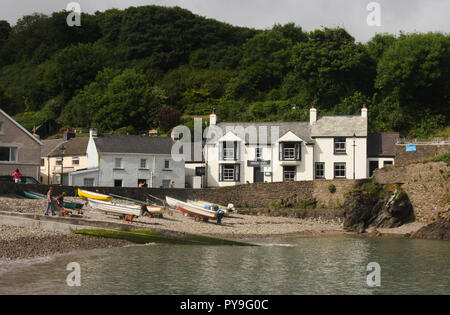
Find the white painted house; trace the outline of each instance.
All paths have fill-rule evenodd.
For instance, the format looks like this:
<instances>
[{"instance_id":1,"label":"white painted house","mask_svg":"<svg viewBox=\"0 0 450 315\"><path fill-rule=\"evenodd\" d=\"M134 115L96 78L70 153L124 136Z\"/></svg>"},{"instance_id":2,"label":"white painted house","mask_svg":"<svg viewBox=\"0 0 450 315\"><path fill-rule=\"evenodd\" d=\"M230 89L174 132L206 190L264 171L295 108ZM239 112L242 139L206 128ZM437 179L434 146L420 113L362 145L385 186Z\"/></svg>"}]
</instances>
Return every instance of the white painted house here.
<instances>
[{"instance_id":1,"label":"white painted house","mask_svg":"<svg viewBox=\"0 0 450 315\"><path fill-rule=\"evenodd\" d=\"M171 152L173 143L172 139L168 137L138 136L132 135L97 135L96 130L91 130L87 150L87 168L70 174L69 184L73 186L130 187L138 187L140 183L145 183L146 187L160 188L161 187L170 187L173 182L173 188L185 188L185 164L183 158L176 162L172 157Z\"/></svg>"},{"instance_id":2,"label":"white painted house","mask_svg":"<svg viewBox=\"0 0 450 315\"><path fill-rule=\"evenodd\" d=\"M351 116L318 116L316 108L310 108L310 122L253 122L217 123L217 117L214 110L210 117L210 125L205 133L207 138L204 149L206 186L211 187L237 185L245 183L295 181L321 179L360 179L368 177L368 163L367 150L368 124L367 109L364 105L361 111L361 115Z\"/></svg>"}]
</instances>

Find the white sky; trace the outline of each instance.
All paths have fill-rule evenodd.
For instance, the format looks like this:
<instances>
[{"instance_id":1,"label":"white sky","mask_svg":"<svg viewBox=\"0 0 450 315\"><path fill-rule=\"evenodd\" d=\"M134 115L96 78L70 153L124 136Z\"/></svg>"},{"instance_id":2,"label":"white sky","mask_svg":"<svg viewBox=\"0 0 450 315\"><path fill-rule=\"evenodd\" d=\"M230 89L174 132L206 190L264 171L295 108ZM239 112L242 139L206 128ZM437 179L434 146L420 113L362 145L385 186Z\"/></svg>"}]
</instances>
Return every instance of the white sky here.
<instances>
[{"instance_id":1,"label":"white sky","mask_svg":"<svg viewBox=\"0 0 450 315\"><path fill-rule=\"evenodd\" d=\"M282 24L293 22L308 31L324 26L329 27L343 26L359 41L367 41L375 34L384 32L397 34L401 31L410 32L424 32L433 31L450 32L450 0L377 0L381 7L381 26L368 26L366 20L369 13L365 7L373 0L77 0L84 12L92 13L98 10L103 11L110 8L124 9L130 6L138 6L152 4L168 6L179 6L187 9L196 14L226 22L235 25L252 27L260 29L270 28L277 23ZM13 24L24 15L31 14L37 12L49 14L55 11L60 11L66 8L70 0L1 0L0 20L6 20Z\"/></svg>"}]
</instances>

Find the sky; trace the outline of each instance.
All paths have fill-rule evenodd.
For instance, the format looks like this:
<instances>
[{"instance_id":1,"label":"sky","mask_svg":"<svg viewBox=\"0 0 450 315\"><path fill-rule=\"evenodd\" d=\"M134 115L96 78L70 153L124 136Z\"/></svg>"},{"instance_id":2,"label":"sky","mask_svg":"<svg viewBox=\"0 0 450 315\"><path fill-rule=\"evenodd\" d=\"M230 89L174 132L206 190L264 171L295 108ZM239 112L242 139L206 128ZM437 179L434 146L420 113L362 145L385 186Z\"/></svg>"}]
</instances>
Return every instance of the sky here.
<instances>
[{"instance_id":1,"label":"sky","mask_svg":"<svg viewBox=\"0 0 450 315\"><path fill-rule=\"evenodd\" d=\"M420 32L437 31L450 33L450 0L300 0L76 0L80 5L83 12L92 13L113 8L123 9L132 6L138 6L154 4L166 6L178 6L189 10L196 14L235 25L264 29L270 28L275 24L284 24L293 22L307 31L323 27L343 27L360 42L366 42L377 33ZM71 0L1 0L0 20L6 20L13 25L22 16L36 12L48 14L66 9ZM376 8L367 5L373 2L380 5ZM367 19L370 14L369 24Z\"/></svg>"}]
</instances>

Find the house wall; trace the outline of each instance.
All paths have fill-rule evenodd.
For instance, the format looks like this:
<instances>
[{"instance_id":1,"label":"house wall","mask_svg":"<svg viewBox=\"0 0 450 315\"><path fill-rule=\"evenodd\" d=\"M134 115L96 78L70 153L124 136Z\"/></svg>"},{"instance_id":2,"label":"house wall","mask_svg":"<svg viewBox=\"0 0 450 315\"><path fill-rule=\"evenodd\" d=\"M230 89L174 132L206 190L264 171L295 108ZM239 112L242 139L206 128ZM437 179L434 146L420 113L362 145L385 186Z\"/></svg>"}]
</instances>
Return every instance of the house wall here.
<instances>
[{"instance_id":1,"label":"house wall","mask_svg":"<svg viewBox=\"0 0 450 315\"><path fill-rule=\"evenodd\" d=\"M99 173L98 169L92 169L90 170L82 171L75 174L73 173L69 174L69 186L75 186L79 187L85 185L84 180L89 178L90 179L94 179L94 186L98 186L99 180Z\"/></svg>"},{"instance_id":2,"label":"house wall","mask_svg":"<svg viewBox=\"0 0 450 315\"><path fill-rule=\"evenodd\" d=\"M61 173L61 165L57 165L57 157L41 157L44 161L44 166L41 166L40 169L41 182L44 184L54 184L58 183L54 175ZM63 163L64 174L71 172L77 171L81 169L87 169L87 158L85 154L81 156L64 156ZM72 157L78 157L79 161L79 165L73 164L72 161Z\"/></svg>"},{"instance_id":3,"label":"house wall","mask_svg":"<svg viewBox=\"0 0 450 315\"><path fill-rule=\"evenodd\" d=\"M102 153L100 157L99 186L112 187L115 180L122 180L122 187L138 187L138 180L146 180L149 187L159 187L163 186L163 180L173 180L176 188L184 188L185 180L185 174L184 161L175 162L170 155L154 155L132 154L112 154ZM115 169L115 158L122 158L122 169ZM147 169L140 169L140 159L147 159ZM165 160L169 160L169 169L165 169Z\"/></svg>"},{"instance_id":4,"label":"house wall","mask_svg":"<svg viewBox=\"0 0 450 315\"><path fill-rule=\"evenodd\" d=\"M13 162L0 162L0 175L10 175L18 168L24 176L30 176L38 180L39 180L40 159L41 144L35 140L16 125L9 119L0 112L0 120L3 124L2 132L0 134L0 146L5 147L17 147L17 161Z\"/></svg>"},{"instance_id":5,"label":"house wall","mask_svg":"<svg viewBox=\"0 0 450 315\"><path fill-rule=\"evenodd\" d=\"M334 154L334 138L315 138L316 144L314 147L314 162L325 162L325 179L334 179L334 163L346 163L346 179L353 179L353 138L351 137L346 138L346 154ZM362 179L368 177L367 154L367 138L358 137L360 138L355 138L355 179Z\"/></svg>"}]
</instances>

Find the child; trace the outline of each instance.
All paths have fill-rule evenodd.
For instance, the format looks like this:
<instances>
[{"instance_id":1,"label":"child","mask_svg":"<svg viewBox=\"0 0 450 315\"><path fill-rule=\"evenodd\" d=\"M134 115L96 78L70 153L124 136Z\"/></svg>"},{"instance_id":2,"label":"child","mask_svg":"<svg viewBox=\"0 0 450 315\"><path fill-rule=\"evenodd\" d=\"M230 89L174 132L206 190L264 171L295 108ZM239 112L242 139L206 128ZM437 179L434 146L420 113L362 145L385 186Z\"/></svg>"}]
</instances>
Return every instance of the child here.
<instances>
[{"instance_id":1,"label":"child","mask_svg":"<svg viewBox=\"0 0 450 315\"><path fill-rule=\"evenodd\" d=\"M12 175L15 183L17 184L21 182L21 175L22 175L19 170L20 169L16 169L16 170Z\"/></svg>"}]
</instances>

